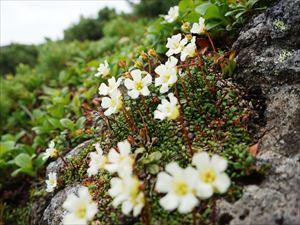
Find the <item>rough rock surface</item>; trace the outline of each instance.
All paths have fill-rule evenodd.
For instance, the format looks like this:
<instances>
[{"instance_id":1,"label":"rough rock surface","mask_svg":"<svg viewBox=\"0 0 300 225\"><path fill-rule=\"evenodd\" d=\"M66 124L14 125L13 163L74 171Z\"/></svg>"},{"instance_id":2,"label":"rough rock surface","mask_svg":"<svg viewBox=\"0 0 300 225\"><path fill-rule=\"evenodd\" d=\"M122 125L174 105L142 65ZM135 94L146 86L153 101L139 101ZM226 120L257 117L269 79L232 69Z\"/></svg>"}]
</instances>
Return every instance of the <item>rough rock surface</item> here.
<instances>
[{"instance_id":1,"label":"rough rock surface","mask_svg":"<svg viewBox=\"0 0 300 225\"><path fill-rule=\"evenodd\" d=\"M238 54L236 59L239 67L237 74L238 81L249 89L261 90L262 96L266 101L264 115L266 125L260 129L264 134L259 143L258 163L263 164L267 163L272 165L272 169L259 184L252 184L245 187L243 197L238 201L232 204L222 200L218 201L219 224L254 224L259 225L280 224L300 224L300 35L300 0L281 0L276 5L254 18L240 35L234 46ZM282 21L281 26L278 21Z\"/></svg>"},{"instance_id":2,"label":"rough rock surface","mask_svg":"<svg viewBox=\"0 0 300 225\"><path fill-rule=\"evenodd\" d=\"M42 225L60 225L62 224L62 220L66 212L62 207L63 202L64 202L69 194L73 193L77 194L78 190L78 189L82 186L78 184L74 184L74 185L66 187L66 188L56 193L45 210L43 214L42 218L39 224Z\"/></svg>"},{"instance_id":3,"label":"rough rock surface","mask_svg":"<svg viewBox=\"0 0 300 225\"><path fill-rule=\"evenodd\" d=\"M46 175L50 173L51 172L55 172L59 175L60 170L65 166L63 160L60 158L59 158L55 160L57 161L52 162L47 166L46 171ZM78 154L81 150L85 148L90 144L91 140L88 140L80 144L74 148L63 157L67 159L69 158L72 158L73 156Z\"/></svg>"}]
</instances>

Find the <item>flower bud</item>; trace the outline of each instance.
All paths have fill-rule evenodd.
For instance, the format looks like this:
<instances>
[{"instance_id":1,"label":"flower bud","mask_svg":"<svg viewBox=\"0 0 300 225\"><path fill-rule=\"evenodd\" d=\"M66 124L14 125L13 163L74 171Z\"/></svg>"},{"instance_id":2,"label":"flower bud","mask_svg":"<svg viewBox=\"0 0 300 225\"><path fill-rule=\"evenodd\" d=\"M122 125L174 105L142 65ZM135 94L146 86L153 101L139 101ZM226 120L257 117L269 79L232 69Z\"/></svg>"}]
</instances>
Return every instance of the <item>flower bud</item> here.
<instances>
[{"instance_id":1,"label":"flower bud","mask_svg":"<svg viewBox=\"0 0 300 225\"><path fill-rule=\"evenodd\" d=\"M184 22L181 27L182 31L186 33L189 33L191 28L190 25L190 23L188 22Z\"/></svg>"},{"instance_id":2,"label":"flower bud","mask_svg":"<svg viewBox=\"0 0 300 225\"><path fill-rule=\"evenodd\" d=\"M146 61L147 61L149 57L148 56L143 50L141 53L141 55L142 59Z\"/></svg>"},{"instance_id":3,"label":"flower bud","mask_svg":"<svg viewBox=\"0 0 300 225\"><path fill-rule=\"evenodd\" d=\"M188 34L184 36L186 37L185 38L189 41L191 41L193 37L192 34Z\"/></svg>"},{"instance_id":4,"label":"flower bud","mask_svg":"<svg viewBox=\"0 0 300 225\"><path fill-rule=\"evenodd\" d=\"M125 72L123 75L124 79L125 78L131 79L132 77L130 73L131 72Z\"/></svg>"},{"instance_id":5,"label":"flower bud","mask_svg":"<svg viewBox=\"0 0 300 225\"><path fill-rule=\"evenodd\" d=\"M126 61L124 60L119 60L118 65L119 67L124 68L126 67Z\"/></svg>"},{"instance_id":6,"label":"flower bud","mask_svg":"<svg viewBox=\"0 0 300 225\"><path fill-rule=\"evenodd\" d=\"M139 61L135 61L135 65L134 66L140 69L144 69L144 64L143 63Z\"/></svg>"},{"instance_id":7,"label":"flower bud","mask_svg":"<svg viewBox=\"0 0 300 225\"><path fill-rule=\"evenodd\" d=\"M153 49L149 49L148 52L149 55L156 58L157 56L158 58L158 56L155 50Z\"/></svg>"}]
</instances>

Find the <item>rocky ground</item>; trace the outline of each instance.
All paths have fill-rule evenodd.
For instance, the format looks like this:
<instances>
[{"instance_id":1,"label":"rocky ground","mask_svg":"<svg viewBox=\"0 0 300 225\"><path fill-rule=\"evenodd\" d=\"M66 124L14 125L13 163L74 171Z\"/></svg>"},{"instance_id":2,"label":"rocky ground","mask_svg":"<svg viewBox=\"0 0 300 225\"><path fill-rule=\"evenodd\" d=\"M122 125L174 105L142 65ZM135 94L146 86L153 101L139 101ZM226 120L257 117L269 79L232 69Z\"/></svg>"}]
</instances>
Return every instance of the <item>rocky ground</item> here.
<instances>
[{"instance_id":1,"label":"rocky ground","mask_svg":"<svg viewBox=\"0 0 300 225\"><path fill-rule=\"evenodd\" d=\"M300 35L300 1L294 0L283 0L254 18L246 27L234 44L234 48L238 53L236 60L238 64L237 77L239 82L251 91L260 93L260 98L265 99L264 124L261 128L261 136L259 143L258 163L268 163L272 164L272 169L262 181L245 186L243 197L233 205L223 200L218 203L220 224L300 224L300 169L299 165L300 153Z\"/></svg>"}]
</instances>

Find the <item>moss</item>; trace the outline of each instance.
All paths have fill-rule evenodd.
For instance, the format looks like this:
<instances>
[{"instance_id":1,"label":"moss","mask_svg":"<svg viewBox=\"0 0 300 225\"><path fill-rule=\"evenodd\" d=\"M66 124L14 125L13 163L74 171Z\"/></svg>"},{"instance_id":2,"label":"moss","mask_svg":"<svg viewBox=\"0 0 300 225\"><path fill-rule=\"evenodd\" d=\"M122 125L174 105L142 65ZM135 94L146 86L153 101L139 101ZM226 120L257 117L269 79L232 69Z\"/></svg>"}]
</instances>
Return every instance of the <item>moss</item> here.
<instances>
[{"instance_id":1,"label":"moss","mask_svg":"<svg viewBox=\"0 0 300 225\"><path fill-rule=\"evenodd\" d=\"M31 224L30 223L30 217L31 205L30 203L26 203L23 205L7 205L4 203L5 204L1 204L1 208L3 208L3 224L25 225ZM0 223L2 220L2 218L0 218Z\"/></svg>"}]
</instances>

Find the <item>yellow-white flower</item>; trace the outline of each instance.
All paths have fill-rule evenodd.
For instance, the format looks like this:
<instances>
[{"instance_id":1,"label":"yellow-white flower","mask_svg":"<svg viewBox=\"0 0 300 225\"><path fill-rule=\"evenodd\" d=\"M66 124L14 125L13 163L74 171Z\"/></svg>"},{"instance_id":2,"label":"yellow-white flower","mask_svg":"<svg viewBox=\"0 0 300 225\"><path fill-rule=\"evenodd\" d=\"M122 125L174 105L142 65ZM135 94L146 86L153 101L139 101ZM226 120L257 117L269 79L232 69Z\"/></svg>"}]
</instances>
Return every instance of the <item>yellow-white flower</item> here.
<instances>
[{"instance_id":1,"label":"yellow-white flower","mask_svg":"<svg viewBox=\"0 0 300 225\"><path fill-rule=\"evenodd\" d=\"M96 175L98 173L99 169L103 169L104 168L107 161L107 157L103 155L103 152L101 148L99 143L94 144L94 146L96 148L96 152L89 153L91 154L90 155L91 161L90 160L88 171L87 169L88 176Z\"/></svg>"},{"instance_id":2,"label":"yellow-white flower","mask_svg":"<svg viewBox=\"0 0 300 225\"><path fill-rule=\"evenodd\" d=\"M58 151L55 147L55 144L53 140L48 144L48 147L43 155L43 159L42 157L43 160L47 160L49 157L54 158L58 156Z\"/></svg>"},{"instance_id":3,"label":"yellow-white flower","mask_svg":"<svg viewBox=\"0 0 300 225\"><path fill-rule=\"evenodd\" d=\"M199 18L199 23L193 23L191 31L191 33L197 34L201 34L200 35L205 33L205 28L206 30L205 23L205 19L202 17Z\"/></svg>"},{"instance_id":4,"label":"yellow-white flower","mask_svg":"<svg viewBox=\"0 0 300 225\"><path fill-rule=\"evenodd\" d=\"M48 180L46 180L46 184L47 186L46 191L49 192L53 192L55 188L57 185L57 174L54 172L52 172L48 174Z\"/></svg>"},{"instance_id":5,"label":"yellow-white flower","mask_svg":"<svg viewBox=\"0 0 300 225\"><path fill-rule=\"evenodd\" d=\"M166 53L166 54L168 57L174 54L179 54L187 43L189 41L185 38L184 37L181 41L182 36L181 33L176 34L178 35L173 35L170 39L169 37L166 46L169 50Z\"/></svg>"},{"instance_id":6,"label":"yellow-white flower","mask_svg":"<svg viewBox=\"0 0 300 225\"><path fill-rule=\"evenodd\" d=\"M72 193L68 195L66 200L63 204L63 208L65 208L69 212L64 216L63 220L63 224L66 225L84 225L88 224L89 221L93 219L94 216L97 212L97 204L91 200L93 199L92 198L89 192L87 187L80 187L78 191L78 196L77 196L73 193Z\"/></svg>"},{"instance_id":7,"label":"yellow-white flower","mask_svg":"<svg viewBox=\"0 0 300 225\"><path fill-rule=\"evenodd\" d=\"M197 172L193 167L189 167L182 169L177 163L173 162L166 165L166 172L160 172L157 177L157 180L155 188L157 192L164 193L168 193L164 197L160 199L160 205L165 209L170 211L178 208L179 213L186 213L191 212L193 208L197 205L199 201L195 195L195 187L197 180Z\"/></svg>"},{"instance_id":8,"label":"yellow-white flower","mask_svg":"<svg viewBox=\"0 0 300 225\"><path fill-rule=\"evenodd\" d=\"M113 114L118 113L120 109L121 109L123 104L122 101L122 97L121 92L117 89L108 96L110 97L103 97L102 99L101 106L106 109L107 109L104 113L104 115L109 116Z\"/></svg>"},{"instance_id":9,"label":"yellow-white flower","mask_svg":"<svg viewBox=\"0 0 300 225\"><path fill-rule=\"evenodd\" d=\"M122 208L121 206L122 212L126 215L128 215L132 210L133 212L133 216L135 216L139 215L141 211L144 206L145 200L144 194L141 190L140 192L140 186L143 184L138 179L136 176L125 176L127 177L119 178L112 178L110 183L111 187L108 191L111 197L115 198L114 199L112 203L114 207L116 207L122 203Z\"/></svg>"},{"instance_id":10,"label":"yellow-white flower","mask_svg":"<svg viewBox=\"0 0 300 225\"><path fill-rule=\"evenodd\" d=\"M179 107L177 98L175 97L173 93L169 93L168 95L169 101L165 99L162 99L161 104L158 105L157 110L154 111L154 118L157 119L163 120L167 118L169 120L175 120L179 115Z\"/></svg>"},{"instance_id":11,"label":"yellow-white flower","mask_svg":"<svg viewBox=\"0 0 300 225\"><path fill-rule=\"evenodd\" d=\"M108 162L105 167L105 169L109 171L110 173L114 173L117 172L120 177L127 176L131 176L132 172L132 168L134 161L134 160L131 153L131 147L130 143L126 140L117 144L119 153L117 150L113 148L109 150L108 157Z\"/></svg>"},{"instance_id":12,"label":"yellow-white flower","mask_svg":"<svg viewBox=\"0 0 300 225\"><path fill-rule=\"evenodd\" d=\"M197 195L201 198L207 198L211 196L213 192L222 193L226 192L230 185L230 179L224 171L226 170L227 166L227 160L217 155L212 155L211 159L207 152L200 152L202 153L197 153L193 156L192 160L192 164L197 167L198 177L198 181L199 181L197 186L202 188L202 190L197 191Z\"/></svg>"},{"instance_id":13,"label":"yellow-white flower","mask_svg":"<svg viewBox=\"0 0 300 225\"><path fill-rule=\"evenodd\" d=\"M101 84L98 90L100 95L108 95L116 91L120 85L122 80L120 77L117 81L115 78L116 77L111 77L113 78L108 79L108 86L104 83Z\"/></svg>"},{"instance_id":14,"label":"yellow-white flower","mask_svg":"<svg viewBox=\"0 0 300 225\"><path fill-rule=\"evenodd\" d=\"M124 83L124 84L128 90L128 95L133 99L135 99L139 97L139 95L148 96L150 93L148 87L152 82L152 78L150 74L148 72L147 74L143 79L142 76L142 71L136 69L130 72L133 80L129 79L126 79Z\"/></svg>"},{"instance_id":15,"label":"yellow-white flower","mask_svg":"<svg viewBox=\"0 0 300 225\"><path fill-rule=\"evenodd\" d=\"M172 86L177 80L177 69L176 65L178 61L179 60L172 56L171 56L165 64L162 64L158 66L155 68L155 72L159 75L159 77L155 79L155 86L161 86L160 91L161 94L165 93L169 90L169 86Z\"/></svg>"},{"instance_id":16,"label":"yellow-white flower","mask_svg":"<svg viewBox=\"0 0 300 225\"><path fill-rule=\"evenodd\" d=\"M165 21L169 22L167 23L171 23L173 22L178 18L179 14L179 7L177 6L173 6L175 7L171 7L168 12L168 13L169 14L164 16Z\"/></svg>"},{"instance_id":17,"label":"yellow-white flower","mask_svg":"<svg viewBox=\"0 0 300 225\"><path fill-rule=\"evenodd\" d=\"M194 57L196 53L196 50L197 48L195 43L196 39L194 36L191 41L191 43L190 43L184 47L182 51L181 52L180 59L181 61L185 61L186 59L186 57Z\"/></svg>"},{"instance_id":18,"label":"yellow-white flower","mask_svg":"<svg viewBox=\"0 0 300 225\"><path fill-rule=\"evenodd\" d=\"M97 74L96 72L95 76L98 77L102 75L104 77L108 76L110 74L110 70L107 60L105 60L104 63L98 65L100 66L97 69Z\"/></svg>"}]
</instances>

